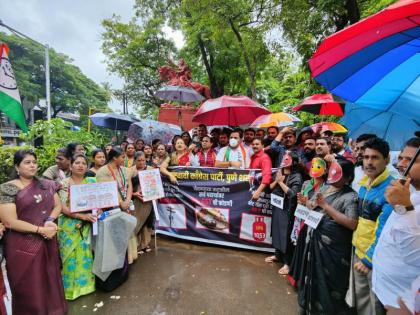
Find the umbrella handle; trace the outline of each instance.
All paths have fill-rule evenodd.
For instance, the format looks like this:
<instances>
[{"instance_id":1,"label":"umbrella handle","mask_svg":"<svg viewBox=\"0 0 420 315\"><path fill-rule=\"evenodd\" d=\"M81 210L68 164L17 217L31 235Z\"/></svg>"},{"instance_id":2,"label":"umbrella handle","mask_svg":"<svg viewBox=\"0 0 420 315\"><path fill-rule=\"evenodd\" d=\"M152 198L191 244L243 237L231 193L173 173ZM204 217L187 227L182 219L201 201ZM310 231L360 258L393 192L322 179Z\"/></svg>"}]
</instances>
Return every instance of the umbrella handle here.
<instances>
[{"instance_id":1,"label":"umbrella handle","mask_svg":"<svg viewBox=\"0 0 420 315\"><path fill-rule=\"evenodd\" d=\"M410 169L411 169L420 153L420 147L419 147L416 152L414 156L411 160L408 166L403 175L405 178L409 173Z\"/></svg>"}]
</instances>

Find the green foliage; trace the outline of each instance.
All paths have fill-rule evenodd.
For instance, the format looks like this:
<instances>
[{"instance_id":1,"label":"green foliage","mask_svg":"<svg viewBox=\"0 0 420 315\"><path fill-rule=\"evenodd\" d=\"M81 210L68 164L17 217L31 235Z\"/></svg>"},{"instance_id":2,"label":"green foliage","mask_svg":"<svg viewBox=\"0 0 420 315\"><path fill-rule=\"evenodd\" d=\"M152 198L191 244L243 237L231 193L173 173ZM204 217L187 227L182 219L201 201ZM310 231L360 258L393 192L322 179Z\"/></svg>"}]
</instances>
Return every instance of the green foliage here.
<instances>
[{"instance_id":1,"label":"green foliage","mask_svg":"<svg viewBox=\"0 0 420 315\"><path fill-rule=\"evenodd\" d=\"M13 157L16 151L20 150L18 149L23 149L23 147L4 147L0 146L0 162L1 160L0 167L0 183L3 183L9 180L11 174L13 169Z\"/></svg>"},{"instance_id":2,"label":"green foliage","mask_svg":"<svg viewBox=\"0 0 420 315\"><path fill-rule=\"evenodd\" d=\"M108 109L107 105L110 100L111 96L108 89L100 86L83 74L78 67L72 64L72 60L67 56L57 52L50 47L50 56L51 100L52 116L55 117L60 111L67 112L78 113L81 115L87 115L89 107L100 109L106 111ZM0 32L0 42L6 42L10 48L10 56L15 74L21 97L35 102L41 98L45 98L45 83L44 60L45 52L44 48L27 39L22 38L15 35L7 35Z\"/></svg>"}]
</instances>

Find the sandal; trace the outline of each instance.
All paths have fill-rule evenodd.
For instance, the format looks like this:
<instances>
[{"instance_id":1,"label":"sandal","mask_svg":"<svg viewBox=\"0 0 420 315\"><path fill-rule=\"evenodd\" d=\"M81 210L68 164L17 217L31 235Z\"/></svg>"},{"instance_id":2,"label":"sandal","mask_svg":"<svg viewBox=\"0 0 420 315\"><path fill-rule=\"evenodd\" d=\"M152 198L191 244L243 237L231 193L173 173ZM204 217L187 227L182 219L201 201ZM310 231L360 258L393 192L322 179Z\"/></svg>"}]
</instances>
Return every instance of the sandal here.
<instances>
[{"instance_id":1,"label":"sandal","mask_svg":"<svg viewBox=\"0 0 420 315\"><path fill-rule=\"evenodd\" d=\"M277 261L277 259L275 255L267 257L265 259L266 264L267 263L272 263Z\"/></svg>"},{"instance_id":2,"label":"sandal","mask_svg":"<svg viewBox=\"0 0 420 315\"><path fill-rule=\"evenodd\" d=\"M152 250L150 246L148 246L144 249L142 250L145 251L147 253L151 252Z\"/></svg>"},{"instance_id":3,"label":"sandal","mask_svg":"<svg viewBox=\"0 0 420 315\"><path fill-rule=\"evenodd\" d=\"M283 276L287 276L288 275L290 270L289 271L289 266L285 265L283 267L279 269L278 273Z\"/></svg>"}]
</instances>

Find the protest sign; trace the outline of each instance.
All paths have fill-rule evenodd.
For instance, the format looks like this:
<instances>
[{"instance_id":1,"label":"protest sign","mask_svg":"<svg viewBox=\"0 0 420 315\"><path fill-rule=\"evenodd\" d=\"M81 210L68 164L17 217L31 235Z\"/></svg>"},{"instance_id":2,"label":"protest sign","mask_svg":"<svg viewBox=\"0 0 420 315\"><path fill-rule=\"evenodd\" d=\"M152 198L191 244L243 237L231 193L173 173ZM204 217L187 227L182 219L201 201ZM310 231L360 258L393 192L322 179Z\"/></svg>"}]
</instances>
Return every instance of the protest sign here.
<instances>
[{"instance_id":1,"label":"protest sign","mask_svg":"<svg viewBox=\"0 0 420 315\"><path fill-rule=\"evenodd\" d=\"M70 186L70 212L79 212L96 209L110 208L119 205L118 198L117 181L110 181L112 182L91 183L87 184L73 185Z\"/></svg>"},{"instance_id":2,"label":"protest sign","mask_svg":"<svg viewBox=\"0 0 420 315\"><path fill-rule=\"evenodd\" d=\"M138 172L140 186L141 188L142 198L144 202L158 199L164 197L164 192L160 173L159 169L154 169L150 170L146 170Z\"/></svg>"},{"instance_id":3,"label":"protest sign","mask_svg":"<svg viewBox=\"0 0 420 315\"><path fill-rule=\"evenodd\" d=\"M278 208L283 209L284 198L273 193L271 193L271 205L272 205Z\"/></svg>"}]
</instances>

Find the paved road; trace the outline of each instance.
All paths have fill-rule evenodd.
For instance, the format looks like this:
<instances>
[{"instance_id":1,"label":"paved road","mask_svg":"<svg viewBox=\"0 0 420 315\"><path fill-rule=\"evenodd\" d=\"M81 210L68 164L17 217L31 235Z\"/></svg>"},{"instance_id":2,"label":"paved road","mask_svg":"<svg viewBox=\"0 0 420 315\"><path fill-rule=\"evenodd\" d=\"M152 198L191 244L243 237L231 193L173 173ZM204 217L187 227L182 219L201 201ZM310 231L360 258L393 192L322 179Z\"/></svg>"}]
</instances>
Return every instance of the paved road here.
<instances>
[{"instance_id":1,"label":"paved road","mask_svg":"<svg viewBox=\"0 0 420 315\"><path fill-rule=\"evenodd\" d=\"M297 314L296 294L293 289L287 284L285 279L277 274L278 265L264 263L264 258L267 254L249 251L237 250L191 243L159 237L158 242L158 251L149 253L142 256L130 267L130 278L121 287L110 293L97 292L69 303L71 315L96 314L122 315L129 314L151 314L155 315L178 314L195 314L199 315L216 314ZM103 301L103 306L98 308L94 313L95 304Z\"/></svg>"}]
</instances>

